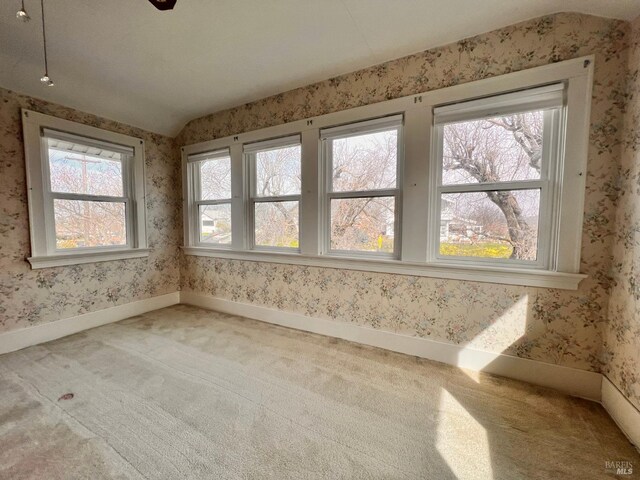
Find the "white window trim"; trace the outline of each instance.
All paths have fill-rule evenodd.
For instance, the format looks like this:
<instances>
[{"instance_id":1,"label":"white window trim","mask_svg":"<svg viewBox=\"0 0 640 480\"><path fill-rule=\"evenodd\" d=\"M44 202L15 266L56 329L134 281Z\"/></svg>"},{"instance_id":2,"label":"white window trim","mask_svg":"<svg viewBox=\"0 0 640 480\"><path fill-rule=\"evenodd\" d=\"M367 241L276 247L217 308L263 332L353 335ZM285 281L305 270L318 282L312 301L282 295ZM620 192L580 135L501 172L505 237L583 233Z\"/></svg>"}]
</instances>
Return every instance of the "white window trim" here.
<instances>
[{"instance_id":1,"label":"white window trim","mask_svg":"<svg viewBox=\"0 0 640 480\"><path fill-rule=\"evenodd\" d=\"M441 265L463 265L474 264L479 266L490 264L497 266L550 270L554 271L559 248L551 242L555 240L554 227L559 219L558 209L561 204L558 193L563 174L560 170L563 165L560 144L563 138L562 132L558 138L556 134L562 125L562 116L564 112L564 84L554 84L521 92L509 93L436 108L434 112L433 147L430 177L431 181L430 189L431 195L430 202L434 207L430 213L430 236L428 242L428 262ZM542 109L549 109L544 111L544 131L551 133L544 136L543 157L549 161L544 163L539 180L531 180L505 181L492 184L471 183L446 185L442 185L442 167L443 125L463 121L471 121L514 113ZM446 256L439 254L439 232L442 194L453 193L466 193L497 190L530 190L540 189L540 204L538 248L536 261ZM561 111L551 109L560 107Z\"/></svg>"},{"instance_id":2,"label":"white window trim","mask_svg":"<svg viewBox=\"0 0 640 480\"><path fill-rule=\"evenodd\" d=\"M272 139L243 145L243 152L245 159L246 167L249 173L249 191L246 214L248 225L249 238L247 239L250 250L277 252L288 252L299 253L301 248L258 245L255 242L255 207L256 203L270 203L290 201L297 201L299 206L299 217L302 197L301 193L277 196L256 196L256 189L257 182L256 173L256 153L293 146L302 146L301 135L298 134L285 137ZM297 237L300 244L300 230ZM297 224L300 226L300 217Z\"/></svg>"},{"instance_id":3,"label":"white window trim","mask_svg":"<svg viewBox=\"0 0 640 480\"><path fill-rule=\"evenodd\" d=\"M27 258L33 269L142 257L149 256L146 232L144 140L137 138L62 119L22 108L22 117L27 179L31 247L31 256ZM76 249L65 252L55 248L51 241L55 238L55 226L48 194L48 157L42 134L45 129L54 130L64 136L81 141L86 138L88 144L93 139L102 144L106 143L132 150L131 165L124 174L134 177L128 183L132 191L127 195L127 245Z\"/></svg>"},{"instance_id":4,"label":"white window trim","mask_svg":"<svg viewBox=\"0 0 640 480\"><path fill-rule=\"evenodd\" d=\"M185 254L192 255L392 273L440 278L576 290L584 275L579 273L593 71L594 56L588 56L441 89L230 136L182 147L183 163L185 223ZM433 130L433 111L434 107L543 86L560 82L564 83L566 100L562 194L567 201L561 202L557 232L558 241L555 267L549 270L490 265L438 263L429 258L430 220L426 215L432 198L433 139L429 132ZM322 184L320 129L403 113L404 160L402 174L401 246L399 259L344 258L323 253ZM300 253L257 252L248 249L246 211L248 188L242 157L242 144L295 134L302 135L302 189L300 231ZM229 147L232 159L233 202L232 217L239 220L234 222L234 241L231 249L200 248L189 242L189 203L186 158L190 154Z\"/></svg>"},{"instance_id":5,"label":"white window trim","mask_svg":"<svg viewBox=\"0 0 640 480\"><path fill-rule=\"evenodd\" d=\"M189 155L187 161L188 165L187 168L191 170L187 178L189 185L185 186L189 194L189 209L185 213L191 217L189 221L190 229L188 236L190 244L205 248L211 248L228 249L232 248L234 238L233 233L233 217L232 220L232 243L228 244L208 242L201 242L199 207L203 205L218 205L233 204L233 198L209 200L200 200L200 172L198 164L202 161L230 157L230 152L228 148L219 149L219 150L197 153L199 154Z\"/></svg>"},{"instance_id":6,"label":"white window trim","mask_svg":"<svg viewBox=\"0 0 640 480\"><path fill-rule=\"evenodd\" d=\"M401 234L400 221L402 206L403 124L403 115L393 115L324 129L320 131L322 172L321 179L323 184L321 208L322 236L322 245L321 254L342 257L349 257L367 259L400 259ZM395 188L379 189L359 191L333 191L332 178L333 158L330 144L334 140L386 131L397 130L397 149L396 182ZM373 197L393 197L395 210L394 221L394 247L393 252L372 252L353 250L340 250L331 248L331 200L336 199L348 199L369 198Z\"/></svg>"}]
</instances>

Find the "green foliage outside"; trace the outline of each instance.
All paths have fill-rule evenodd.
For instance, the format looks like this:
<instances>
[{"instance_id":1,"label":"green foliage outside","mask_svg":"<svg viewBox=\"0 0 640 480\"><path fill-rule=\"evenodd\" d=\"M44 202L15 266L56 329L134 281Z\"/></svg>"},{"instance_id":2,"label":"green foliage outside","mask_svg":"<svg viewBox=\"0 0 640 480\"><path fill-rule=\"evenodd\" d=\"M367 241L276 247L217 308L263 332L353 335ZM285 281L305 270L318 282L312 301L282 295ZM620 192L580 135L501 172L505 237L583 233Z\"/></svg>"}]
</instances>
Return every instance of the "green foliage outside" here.
<instances>
[{"instance_id":1,"label":"green foliage outside","mask_svg":"<svg viewBox=\"0 0 640 480\"><path fill-rule=\"evenodd\" d=\"M496 243L484 243L468 244L446 243L440 243L440 254L448 256L466 256L492 258L510 258L513 248L510 244Z\"/></svg>"}]
</instances>

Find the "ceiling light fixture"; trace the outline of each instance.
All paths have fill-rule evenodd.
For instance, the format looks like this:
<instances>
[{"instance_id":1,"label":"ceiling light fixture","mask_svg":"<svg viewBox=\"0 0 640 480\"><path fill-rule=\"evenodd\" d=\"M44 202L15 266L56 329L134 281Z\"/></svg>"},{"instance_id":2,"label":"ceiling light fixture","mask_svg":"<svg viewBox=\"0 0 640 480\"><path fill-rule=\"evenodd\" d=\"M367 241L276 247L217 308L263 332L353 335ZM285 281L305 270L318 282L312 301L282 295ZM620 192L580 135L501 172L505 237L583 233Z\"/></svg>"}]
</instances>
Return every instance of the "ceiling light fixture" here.
<instances>
[{"instance_id":1,"label":"ceiling light fixture","mask_svg":"<svg viewBox=\"0 0 640 480\"><path fill-rule=\"evenodd\" d=\"M42 24L43 41L44 61L45 73L43 77L39 80L45 85L50 87L54 86L54 82L52 80L49 76L48 71L47 48L46 39L45 25L44 4L44 0L41 0Z\"/></svg>"},{"instance_id":2,"label":"ceiling light fixture","mask_svg":"<svg viewBox=\"0 0 640 480\"><path fill-rule=\"evenodd\" d=\"M177 0L149 0L151 4L153 4L157 9L162 11L171 10L173 9L175 5Z\"/></svg>"},{"instance_id":3,"label":"ceiling light fixture","mask_svg":"<svg viewBox=\"0 0 640 480\"><path fill-rule=\"evenodd\" d=\"M30 16L28 14L25 9L24 2L24 0L22 0L21 5L21 9L17 11L16 16L21 21L26 23L30 20Z\"/></svg>"}]
</instances>

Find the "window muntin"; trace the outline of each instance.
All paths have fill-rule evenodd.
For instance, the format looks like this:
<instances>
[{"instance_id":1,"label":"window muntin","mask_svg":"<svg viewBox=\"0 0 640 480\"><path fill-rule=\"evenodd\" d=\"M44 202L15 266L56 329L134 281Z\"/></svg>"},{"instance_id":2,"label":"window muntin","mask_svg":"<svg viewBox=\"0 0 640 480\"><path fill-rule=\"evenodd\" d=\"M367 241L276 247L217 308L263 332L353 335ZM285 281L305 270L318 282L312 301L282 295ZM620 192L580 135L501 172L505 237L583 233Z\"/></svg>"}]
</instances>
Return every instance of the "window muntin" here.
<instances>
[{"instance_id":1,"label":"window muntin","mask_svg":"<svg viewBox=\"0 0 640 480\"><path fill-rule=\"evenodd\" d=\"M188 156L189 166L192 176L194 200L194 224L196 229L195 236L198 243L211 246L230 247L232 242L232 229L231 206L232 200L231 159L228 149Z\"/></svg>"},{"instance_id":2,"label":"window muntin","mask_svg":"<svg viewBox=\"0 0 640 480\"><path fill-rule=\"evenodd\" d=\"M66 254L75 251L99 250L132 246L131 186L133 149L101 142L96 140L47 129L43 129L41 142L45 151L46 160L44 172L46 176L45 209L49 212L51 227L49 235L52 243L51 250Z\"/></svg>"},{"instance_id":3,"label":"window muntin","mask_svg":"<svg viewBox=\"0 0 640 480\"><path fill-rule=\"evenodd\" d=\"M326 176L325 208L327 212L326 233L326 250L330 253L398 257L399 196L402 115L387 117L323 130L321 133Z\"/></svg>"},{"instance_id":4,"label":"window muntin","mask_svg":"<svg viewBox=\"0 0 640 480\"><path fill-rule=\"evenodd\" d=\"M300 211L301 191L301 168L302 148L299 134L293 136L245 145L244 152L248 162L250 179L249 212L251 237L251 246L256 249L270 249L299 250Z\"/></svg>"},{"instance_id":5,"label":"window muntin","mask_svg":"<svg viewBox=\"0 0 640 480\"><path fill-rule=\"evenodd\" d=\"M508 94L510 101L505 103L506 114L497 111L491 99L481 100L491 109L484 112L478 108L479 101L471 102L465 119L464 103L456 105L456 117L449 121L438 121L438 108L436 112L437 159L438 163L436 191L437 218L433 230L437 232L435 258L441 260L546 267L549 262L551 227L554 221L551 208L556 181L555 174L558 169L558 143L562 132L560 120L563 106L562 86L551 86L538 90L523 92L526 102L519 106L517 94ZM540 95L540 108L536 108L536 92ZM494 102L499 104L502 97L497 97Z\"/></svg>"}]
</instances>

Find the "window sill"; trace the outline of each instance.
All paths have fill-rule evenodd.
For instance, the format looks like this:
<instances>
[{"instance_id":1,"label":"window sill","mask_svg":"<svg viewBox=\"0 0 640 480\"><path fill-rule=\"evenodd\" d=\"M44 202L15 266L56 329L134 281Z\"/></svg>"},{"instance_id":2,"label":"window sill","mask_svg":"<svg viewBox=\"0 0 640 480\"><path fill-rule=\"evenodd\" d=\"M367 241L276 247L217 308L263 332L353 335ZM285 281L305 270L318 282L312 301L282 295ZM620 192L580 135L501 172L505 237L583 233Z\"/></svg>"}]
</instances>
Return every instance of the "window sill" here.
<instances>
[{"instance_id":1,"label":"window sill","mask_svg":"<svg viewBox=\"0 0 640 480\"><path fill-rule=\"evenodd\" d=\"M62 266L110 261L145 257L149 256L150 249L128 249L99 252L93 252L73 253L47 256L27 257L32 269L38 269Z\"/></svg>"},{"instance_id":2,"label":"window sill","mask_svg":"<svg viewBox=\"0 0 640 480\"><path fill-rule=\"evenodd\" d=\"M272 263L300 265L320 267L417 276L426 277L480 282L573 290L577 290L580 282L588 275L573 273L567 273L515 268L449 265L436 265L424 263L415 263L401 262L397 260L377 259L342 258L323 256L307 256L294 253L271 253L251 251L235 251L214 249L198 247L182 247L186 255Z\"/></svg>"}]
</instances>

